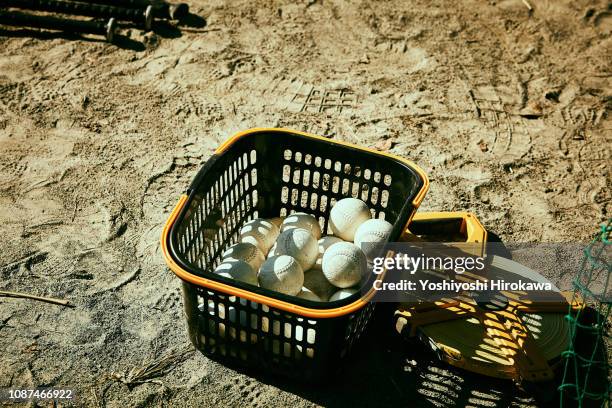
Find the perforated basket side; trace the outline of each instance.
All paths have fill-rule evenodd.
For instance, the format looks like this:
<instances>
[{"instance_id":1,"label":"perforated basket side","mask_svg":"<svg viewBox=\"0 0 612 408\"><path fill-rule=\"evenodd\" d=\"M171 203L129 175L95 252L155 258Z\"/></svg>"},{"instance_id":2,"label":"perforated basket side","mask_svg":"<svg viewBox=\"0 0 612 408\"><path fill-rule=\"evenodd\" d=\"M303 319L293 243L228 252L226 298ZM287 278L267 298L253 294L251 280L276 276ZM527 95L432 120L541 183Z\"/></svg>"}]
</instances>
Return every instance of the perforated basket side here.
<instances>
[{"instance_id":1,"label":"perforated basket side","mask_svg":"<svg viewBox=\"0 0 612 408\"><path fill-rule=\"evenodd\" d=\"M334 319L310 319L244 299L210 290L185 282L183 290L190 337L194 345L208 355L238 366L256 367L261 370L310 381L323 379L337 370L339 363L350 351L363 332L372 314L375 305L371 304L354 313Z\"/></svg>"},{"instance_id":2,"label":"perforated basket side","mask_svg":"<svg viewBox=\"0 0 612 408\"><path fill-rule=\"evenodd\" d=\"M257 163L258 155L256 151L245 146L245 151L232 151L223 156L213 156L200 173L200 177L191 184L188 206L173 232L177 243L176 252L192 265L202 272L212 272L219 263L222 252L228 245L237 241L239 229L248 220L258 217L258 170Z\"/></svg>"}]
</instances>

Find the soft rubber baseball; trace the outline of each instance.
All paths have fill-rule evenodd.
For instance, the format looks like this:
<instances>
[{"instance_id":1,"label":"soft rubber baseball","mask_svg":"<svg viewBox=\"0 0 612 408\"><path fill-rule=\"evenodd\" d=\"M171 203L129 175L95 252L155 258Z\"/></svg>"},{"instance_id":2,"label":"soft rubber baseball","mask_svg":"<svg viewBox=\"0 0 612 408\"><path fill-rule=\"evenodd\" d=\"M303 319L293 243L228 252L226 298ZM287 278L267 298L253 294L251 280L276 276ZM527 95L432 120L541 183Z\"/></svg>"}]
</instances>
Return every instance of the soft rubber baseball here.
<instances>
[{"instance_id":1,"label":"soft rubber baseball","mask_svg":"<svg viewBox=\"0 0 612 408\"><path fill-rule=\"evenodd\" d=\"M314 348L312 347L308 347L307 346L305 355L310 358L314 358ZM296 349L298 354L304 355L303 351L303 347L300 345L296 345Z\"/></svg>"},{"instance_id":2,"label":"soft rubber baseball","mask_svg":"<svg viewBox=\"0 0 612 408\"><path fill-rule=\"evenodd\" d=\"M240 328L249 326L246 314L238 312L235 307L231 306L226 308L226 304L219 304L219 309L218 314L215 303L209 299L208 312L211 316L217 316L222 320L219 322L209 318L209 329L214 333L216 325L217 327L219 337L225 338L227 330L229 333L229 337L236 340L239 336L241 342L246 342L247 338L246 331ZM256 319L251 319L250 329L257 329ZM233 327L228 325L227 323L233 324L235 326L239 323L238 327Z\"/></svg>"},{"instance_id":3,"label":"soft rubber baseball","mask_svg":"<svg viewBox=\"0 0 612 408\"><path fill-rule=\"evenodd\" d=\"M321 269L314 268L304 273L304 282L303 287L311 291L319 297L323 301L327 301L334 292L338 289L330 283L324 275Z\"/></svg>"},{"instance_id":4,"label":"soft rubber baseball","mask_svg":"<svg viewBox=\"0 0 612 408\"><path fill-rule=\"evenodd\" d=\"M276 243L276 247L274 251L274 255L287 255L296 259L304 271L310 269L316 261L318 254L318 247L317 242L313 236L307 230L299 228L293 228L285 231L280 234Z\"/></svg>"},{"instance_id":5,"label":"soft rubber baseball","mask_svg":"<svg viewBox=\"0 0 612 408\"><path fill-rule=\"evenodd\" d=\"M233 245L223 253L222 257L224 261L240 260L248 263L254 271L258 270L265 260L265 257L259 248L254 244L247 242L240 242Z\"/></svg>"},{"instance_id":6,"label":"soft rubber baseball","mask_svg":"<svg viewBox=\"0 0 612 408\"><path fill-rule=\"evenodd\" d=\"M318 243L318 254L315 263L312 268L321 270L322 266L322 259L323 255L328 248L332 245L339 242L343 242L343 240L337 237L333 236L325 236L318 240L317 245Z\"/></svg>"},{"instance_id":7,"label":"soft rubber baseball","mask_svg":"<svg viewBox=\"0 0 612 408\"><path fill-rule=\"evenodd\" d=\"M324 275L331 284L339 288L347 288L355 285L359 283L365 274L367 262L364 254L361 249L352 243L346 242L341 242L332 245L323 255L322 264L322 270Z\"/></svg>"},{"instance_id":8,"label":"soft rubber baseball","mask_svg":"<svg viewBox=\"0 0 612 408\"><path fill-rule=\"evenodd\" d=\"M247 263L241 260L224 260L215 270L214 272L219 275L228 278L239 281L257 286L258 284L257 274L253 268Z\"/></svg>"},{"instance_id":9,"label":"soft rubber baseball","mask_svg":"<svg viewBox=\"0 0 612 408\"><path fill-rule=\"evenodd\" d=\"M280 255L268 258L261 267L258 274L258 280L261 287L285 294L294 296L298 294L303 286L304 278L303 270L297 260L287 255Z\"/></svg>"},{"instance_id":10,"label":"soft rubber baseball","mask_svg":"<svg viewBox=\"0 0 612 408\"><path fill-rule=\"evenodd\" d=\"M280 228L281 233L287 230L294 228L301 228L306 230L310 232L316 240L320 239L322 234L320 226L316 218L311 215L302 212L298 212L290 215L285 218Z\"/></svg>"},{"instance_id":11,"label":"soft rubber baseball","mask_svg":"<svg viewBox=\"0 0 612 408\"><path fill-rule=\"evenodd\" d=\"M263 254L267 255L270 249L275 242L279 234L279 229L273 224L263 219L259 219L259 218L248 222L240 229L240 242L244 242L251 243L259 247Z\"/></svg>"},{"instance_id":12,"label":"soft rubber baseball","mask_svg":"<svg viewBox=\"0 0 612 408\"><path fill-rule=\"evenodd\" d=\"M293 336L296 341L300 343L300 344L295 345L296 349L296 354L304 354L310 358L314 358L314 346L316 338L316 331L314 327L308 327L306 330L306 336L304 336L304 327L297 325L294 328L294 332ZM295 358L291 356L293 353L290 347L283 347L283 342L272 342L272 349L275 354L282 354L286 357ZM292 336L290 325L286 324L283 331L284 337L289 340ZM306 350L305 354L302 345L304 341L306 344ZM280 335L281 331L273 334Z\"/></svg>"},{"instance_id":13,"label":"soft rubber baseball","mask_svg":"<svg viewBox=\"0 0 612 408\"><path fill-rule=\"evenodd\" d=\"M356 231L361 224L371 218L371 214L367 205L361 200L354 198L344 198L346 199L339 200L332 208L330 212L329 224L334 234L344 240L352 242Z\"/></svg>"},{"instance_id":14,"label":"soft rubber baseball","mask_svg":"<svg viewBox=\"0 0 612 408\"><path fill-rule=\"evenodd\" d=\"M218 313L215 303L209 299L207 308L208 310L208 314L212 316L217 316L222 319L225 319L225 306L220 306ZM225 336L225 325L222 326L218 325L217 321L213 319L208 319L209 331L213 333L217 332L219 337L224 338Z\"/></svg>"},{"instance_id":15,"label":"soft rubber baseball","mask_svg":"<svg viewBox=\"0 0 612 408\"><path fill-rule=\"evenodd\" d=\"M393 225L386 221L381 219L370 219L360 225L355 234L354 242L366 255L366 259L372 259L375 255L376 245L367 245L369 243L383 243L388 240L393 228ZM362 245L362 244L366 243L366 245Z\"/></svg>"},{"instance_id":16,"label":"soft rubber baseball","mask_svg":"<svg viewBox=\"0 0 612 408\"><path fill-rule=\"evenodd\" d=\"M276 241L270 249L266 258L266 259L276 255L277 242Z\"/></svg>"},{"instance_id":17,"label":"soft rubber baseball","mask_svg":"<svg viewBox=\"0 0 612 408\"><path fill-rule=\"evenodd\" d=\"M303 287L299 293L298 292L297 297L303 299L307 300L320 302L321 298L318 296L312 291L305 287Z\"/></svg>"},{"instance_id":18,"label":"soft rubber baseball","mask_svg":"<svg viewBox=\"0 0 612 408\"><path fill-rule=\"evenodd\" d=\"M306 330L301 326L297 324L294 328L294 334L295 338L298 342L302 342L305 336L306 342L310 344L314 344L316 337L316 330L311 327L307 327ZM285 337L290 337L290 332L287 325L285 325ZM306 332L306 336L303 335L305 330Z\"/></svg>"},{"instance_id":19,"label":"soft rubber baseball","mask_svg":"<svg viewBox=\"0 0 612 408\"><path fill-rule=\"evenodd\" d=\"M346 289L341 289L336 292L330 297L329 302L331 302L341 300L347 298L352 295L356 293L357 293L357 289L351 288L344 288Z\"/></svg>"}]
</instances>

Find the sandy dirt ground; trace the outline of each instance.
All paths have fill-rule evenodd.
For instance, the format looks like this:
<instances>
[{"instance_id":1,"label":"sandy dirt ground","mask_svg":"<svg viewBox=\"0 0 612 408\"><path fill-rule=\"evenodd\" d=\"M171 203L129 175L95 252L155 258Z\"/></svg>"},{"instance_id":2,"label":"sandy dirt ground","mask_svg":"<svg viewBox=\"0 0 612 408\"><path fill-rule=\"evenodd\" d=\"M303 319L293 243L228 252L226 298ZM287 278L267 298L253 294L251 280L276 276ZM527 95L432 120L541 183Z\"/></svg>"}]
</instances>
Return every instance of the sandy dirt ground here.
<instances>
[{"instance_id":1,"label":"sandy dirt ground","mask_svg":"<svg viewBox=\"0 0 612 408\"><path fill-rule=\"evenodd\" d=\"M178 280L167 270L158 243L162 226L183 190L217 145L234 133L252 127L288 127L381 149L409 158L425 168L432 186L421 210L470 210L506 241L585 242L612 210L610 193L612 10L608 1L529 0L532 10L521 0L413 1L378 2L333 0L216 2L200 0L189 3L193 12L207 20L206 27L144 36L139 30L123 31L133 40L120 47L90 39L8 30L0 31L0 289L68 299L77 307L69 308L21 299L0 298L0 387L62 386L75 388L81 406L408 406L532 406L533 400L504 383L456 371L434 362L415 369L374 335L350 362L340 383L322 388L244 375L189 350ZM127 384L137 370L153 361L168 364L160 375L142 384ZM388 371L385 361L398 368Z\"/></svg>"}]
</instances>

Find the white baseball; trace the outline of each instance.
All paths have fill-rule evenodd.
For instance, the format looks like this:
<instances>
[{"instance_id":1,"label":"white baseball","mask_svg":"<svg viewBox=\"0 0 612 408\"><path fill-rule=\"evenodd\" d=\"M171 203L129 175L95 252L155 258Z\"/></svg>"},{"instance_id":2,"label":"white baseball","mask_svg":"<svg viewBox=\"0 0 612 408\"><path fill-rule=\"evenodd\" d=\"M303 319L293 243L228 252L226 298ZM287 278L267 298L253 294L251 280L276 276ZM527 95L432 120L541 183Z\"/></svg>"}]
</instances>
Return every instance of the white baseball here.
<instances>
[{"instance_id":1,"label":"white baseball","mask_svg":"<svg viewBox=\"0 0 612 408\"><path fill-rule=\"evenodd\" d=\"M290 325L286 324L282 326L285 328L282 331L285 338L291 338L292 336L291 332L293 327L293 336L297 341L302 342L304 338L304 331L306 331L306 342L310 344L314 344L316 337L316 331L314 327L307 327L305 328L298 324L292 327ZM274 330L274 335L280 335L280 330ZM281 328L277 326L279 329Z\"/></svg>"},{"instance_id":2,"label":"white baseball","mask_svg":"<svg viewBox=\"0 0 612 408\"><path fill-rule=\"evenodd\" d=\"M299 293L298 292L297 297L303 299L307 300L320 302L321 298L318 296L312 291L305 287L303 287Z\"/></svg>"},{"instance_id":3,"label":"white baseball","mask_svg":"<svg viewBox=\"0 0 612 408\"><path fill-rule=\"evenodd\" d=\"M347 288L355 285L359 283L365 274L367 262L365 255L360 248L352 243L346 242L341 242L332 245L323 255L322 264L322 272L330 283L339 288Z\"/></svg>"},{"instance_id":4,"label":"white baseball","mask_svg":"<svg viewBox=\"0 0 612 408\"><path fill-rule=\"evenodd\" d=\"M307 357L312 358L314 357L314 348L312 347L307 347L306 349L306 353L305 353ZM300 345L296 345L297 352L303 354L303 347Z\"/></svg>"},{"instance_id":5,"label":"white baseball","mask_svg":"<svg viewBox=\"0 0 612 408\"><path fill-rule=\"evenodd\" d=\"M262 316L261 318L260 325L260 329L264 332L269 332L270 320L267 314L269 311L269 307L265 304L261 304L261 308L264 313L266 313L266 315Z\"/></svg>"},{"instance_id":6,"label":"white baseball","mask_svg":"<svg viewBox=\"0 0 612 408\"><path fill-rule=\"evenodd\" d=\"M263 254L267 255L270 249L275 242L279 234L279 229L273 224L263 219L259 219L252 220L246 223L240 230L240 242L244 242L251 243L259 247Z\"/></svg>"},{"instance_id":7,"label":"white baseball","mask_svg":"<svg viewBox=\"0 0 612 408\"><path fill-rule=\"evenodd\" d=\"M332 245L339 242L343 242L343 240L337 237L333 236L325 236L318 240L318 255L314 265L313 264L313 269L322 269L322 258L325 251Z\"/></svg>"},{"instance_id":8,"label":"white baseball","mask_svg":"<svg viewBox=\"0 0 612 408\"><path fill-rule=\"evenodd\" d=\"M225 319L225 306L220 304L219 308L219 312L217 314L216 304L211 300L209 300L207 308L208 312L211 316L217 316L222 319ZM225 325L219 327L218 324L214 319L208 319L209 326L209 330L213 333L217 332L220 338L225 338Z\"/></svg>"},{"instance_id":9,"label":"white baseball","mask_svg":"<svg viewBox=\"0 0 612 408\"><path fill-rule=\"evenodd\" d=\"M310 358L314 358L314 345L316 337L315 328L308 328L306 336L306 355ZM292 357L292 348L284 347L282 342L272 342L272 350L274 354L282 354L286 357ZM295 326L294 337L297 342L302 342L304 338L303 331L305 330L300 326ZM285 338L291 338L291 331L288 325L285 325L284 334ZM300 345L295 345L297 353L303 354L303 347Z\"/></svg>"},{"instance_id":10,"label":"white baseball","mask_svg":"<svg viewBox=\"0 0 612 408\"><path fill-rule=\"evenodd\" d=\"M223 253L222 257L224 261L241 260L248 263L254 271L258 270L265 260L265 257L257 245L247 242L240 242L233 245Z\"/></svg>"},{"instance_id":11,"label":"white baseball","mask_svg":"<svg viewBox=\"0 0 612 408\"><path fill-rule=\"evenodd\" d=\"M386 221L381 219L370 219L360 225L355 234L354 243L364 251L367 259L372 259L375 255L373 252L377 249L375 245L361 245L365 243L382 243L388 240L393 228L393 225Z\"/></svg>"},{"instance_id":12,"label":"white baseball","mask_svg":"<svg viewBox=\"0 0 612 408\"><path fill-rule=\"evenodd\" d=\"M303 271L310 269L316 261L318 254L318 247L317 242L313 236L307 230L299 228L293 228L284 231L279 235L274 253L276 255L287 255L296 259L300 264Z\"/></svg>"},{"instance_id":13,"label":"white baseball","mask_svg":"<svg viewBox=\"0 0 612 408\"><path fill-rule=\"evenodd\" d=\"M314 328L306 328L306 342L310 344L315 344L316 332ZM302 326L295 326L294 329L295 339L300 342L302 342L304 338L304 330ZM286 328L284 333L286 337L290 337L290 333L287 329L288 326L285 326Z\"/></svg>"},{"instance_id":14,"label":"white baseball","mask_svg":"<svg viewBox=\"0 0 612 408\"><path fill-rule=\"evenodd\" d=\"M356 231L360 225L371 218L371 214L367 205L361 200L354 198L345 198L338 201L332 208L330 212L329 224L334 234L346 241L352 242Z\"/></svg>"},{"instance_id":15,"label":"white baseball","mask_svg":"<svg viewBox=\"0 0 612 408\"><path fill-rule=\"evenodd\" d=\"M303 286L315 294L323 301L327 301L332 294L338 289L332 285L323 274L322 270L314 268L304 273L304 282Z\"/></svg>"},{"instance_id":16,"label":"white baseball","mask_svg":"<svg viewBox=\"0 0 612 408\"><path fill-rule=\"evenodd\" d=\"M278 241L276 241L270 249L266 258L269 258L273 256L276 256L276 250Z\"/></svg>"},{"instance_id":17,"label":"white baseball","mask_svg":"<svg viewBox=\"0 0 612 408\"><path fill-rule=\"evenodd\" d=\"M234 324L239 323L239 326L245 327L249 327L246 314L244 313L240 313L240 317L236 308L232 306L227 307L227 314L226 311L226 306L223 304L219 304L218 318L223 319L218 323L213 320L209 320L209 327L211 331L214 331L214 327L216 324L220 338L225 338L226 332L229 331L229 337L233 339L237 338L239 332L240 342L247 342L247 337L246 332L238 327L229 326L226 322ZM212 316L217 316L217 312L215 304L212 300L209 300L208 309L208 313ZM251 329L257 329L256 320L252 314L251 324L250 325Z\"/></svg>"},{"instance_id":18,"label":"white baseball","mask_svg":"<svg viewBox=\"0 0 612 408\"><path fill-rule=\"evenodd\" d=\"M257 286L258 284L257 274L253 268L247 263L241 260L225 260L213 271L217 274L221 276Z\"/></svg>"},{"instance_id":19,"label":"white baseball","mask_svg":"<svg viewBox=\"0 0 612 408\"><path fill-rule=\"evenodd\" d=\"M296 228L301 228L306 230L310 232L313 237L318 240L321 236L322 232L319 224L316 218L311 215L302 212L298 212L290 215L285 218L280 228L281 233L289 229Z\"/></svg>"},{"instance_id":20,"label":"white baseball","mask_svg":"<svg viewBox=\"0 0 612 408\"><path fill-rule=\"evenodd\" d=\"M341 300L347 298L352 295L356 293L357 293L357 289L351 288L344 288L346 289L341 289L339 290L330 297L329 301L331 302Z\"/></svg>"},{"instance_id":21,"label":"white baseball","mask_svg":"<svg viewBox=\"0 0 612 408\"><path fill-rule=\"evenodd\" d=\"M259 283L261 287L285 294L294 296L298 294L303 286L304 278L303 270L297 260L287 255L280 255L269 258L264 262L259 271L258 276Z\"/></svg>"}]
</instances>

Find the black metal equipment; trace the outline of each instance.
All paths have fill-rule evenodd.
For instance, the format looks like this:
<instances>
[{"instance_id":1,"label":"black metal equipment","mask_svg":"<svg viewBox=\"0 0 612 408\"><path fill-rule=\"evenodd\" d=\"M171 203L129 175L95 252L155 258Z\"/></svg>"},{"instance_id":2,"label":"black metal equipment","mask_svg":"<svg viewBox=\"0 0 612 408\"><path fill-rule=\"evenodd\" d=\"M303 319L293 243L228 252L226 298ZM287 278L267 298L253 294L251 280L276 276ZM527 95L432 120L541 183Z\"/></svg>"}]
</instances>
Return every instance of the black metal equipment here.
<instances>
[{"instance_id":1,"label":"black metal equipment","mask_svg":"<svg viewBox=\"0 0 612 408\"><path fill-rule=\"evenodd\" d=\"M142 26L146 30L150 30L153 18L153 6L149 4L144 10L129 8L112 6L104 4L85 3L54 0L0 0L0 8L5 7L52 12L74 15L87 16L99 18L113 18L117 20L129 21Z\"/></svg>"},{"instance_id":2,"label":"black metal equipment","mask_svg":"<svg viewBox=\"0 0 612 408\"><path fill-rule=\"evenodd\" d=\"M11 26L39 28L64 31L74 33L92 34L103 35L108 42L112 42L116 29L116 22L114 18L110 18L107 22L101 21L83 21L47 16L41 16L18 12L12 12L0 10L0 24Z\"/></svg>"},{"instance_id":3,"label":"black metal equipment","mask_svg":"<svg viewBox=\"0 0 612 408\"><path fill-rule=\"evenodd\" d=\"M155 20L181 20L185 24L194 24L193 17L189 12L189 6L185 3L168 3L163 0L0 0L0 25L30 27L79 33L96 34L103 34L109 43L114 39L118 21L130 26L139 27L147 31L152 29ZM71 19L69 15L92 17L97 20L105 21L87 21L83 19ZM171 26L160 24L156 28L162 29ZM33 13L13 11L13 9L32 11ZM54 12L60 16L53 16Z\"/></svg>"},{"instance_id":4,"label":"black metal equipment","mask_svg":"<svg viewBox=\"0 0 612 408\"><path fill-rule=\"evenodd\" d=\"M185 3L166 3L165 1L153 0L80 0L89 3L94 3L105 4L120 7L139 9L143 9L149 6L153 6L153 13L154 17L162 19L180 20L189 14L189 6Z\"/></svg>"}]
</instances>

